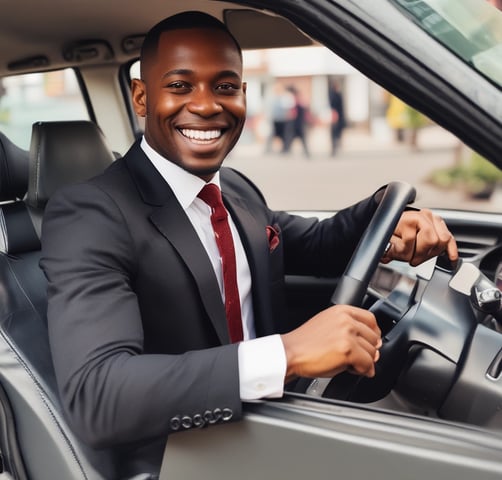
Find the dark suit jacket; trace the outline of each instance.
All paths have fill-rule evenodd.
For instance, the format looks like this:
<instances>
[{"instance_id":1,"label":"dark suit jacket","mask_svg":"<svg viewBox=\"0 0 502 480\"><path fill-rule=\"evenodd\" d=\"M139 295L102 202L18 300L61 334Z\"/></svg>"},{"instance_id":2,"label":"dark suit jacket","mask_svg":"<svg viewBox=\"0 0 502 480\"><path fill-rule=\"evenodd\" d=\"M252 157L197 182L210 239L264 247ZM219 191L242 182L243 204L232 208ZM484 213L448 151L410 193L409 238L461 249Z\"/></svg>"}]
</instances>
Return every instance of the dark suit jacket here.
<instances>
[{"instance_id":1,"label":"dark suit jacket","mask_svg":"<svg viewBox=\"0 0 502 480\"><path fill-rule=\"evenodd\" d=\"M224 421L236 420L241 417L238 376L237 345L229 344L224 307L214 273L204 248L172 191L136 143L124 157L118 160L101 175L85 183L63 188L54 195L47 206L42 231L42 266L49 283L49 333L58 383L67 418L77 434L96 448L112 446L132 460L139 451L148 462L160 464L163 444L168 433ZM323 222L271 211L258 190L249 180L233 170L221 168L221 181L224 200L238 228L250 265L257 336L261 336L288 329L287 322L282 318L284 273L327 275L342 271L376 206L376 201L371 197ZM270 253L266 230L269 224L280 228L280 245Z\"/></svg>"}]
</instances>

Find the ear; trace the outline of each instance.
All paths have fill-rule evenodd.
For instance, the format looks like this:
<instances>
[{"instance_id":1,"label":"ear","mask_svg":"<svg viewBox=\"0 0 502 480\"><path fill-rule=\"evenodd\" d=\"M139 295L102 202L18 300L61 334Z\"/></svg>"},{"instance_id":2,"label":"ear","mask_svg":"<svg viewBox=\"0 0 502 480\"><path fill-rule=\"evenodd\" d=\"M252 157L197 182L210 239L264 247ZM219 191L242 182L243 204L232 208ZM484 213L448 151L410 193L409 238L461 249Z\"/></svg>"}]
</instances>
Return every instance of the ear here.
<instances>
[{"instance_id":1,"label":"ear","mask_svg":"<svg viewBox=\"0 0 502 480\"><path fill-rule=\"evenodd\" d=\"M243 82L242 87L243 93L246 94L247 88L247 82Z\"/></svg>"},{"instance_id":2,"label":"ear","mask_svg":"<svg viewBox=\"0 0 502 480\"><path fill-rule=\"evenodd\" d=\"M145 117L147 112L146 103L146 90L145 85L143 81L135 78L136 79L132 79L131 85L131 89L132 101L133 107L136 114L141 117Z\"/></svg>"}]
</instances>

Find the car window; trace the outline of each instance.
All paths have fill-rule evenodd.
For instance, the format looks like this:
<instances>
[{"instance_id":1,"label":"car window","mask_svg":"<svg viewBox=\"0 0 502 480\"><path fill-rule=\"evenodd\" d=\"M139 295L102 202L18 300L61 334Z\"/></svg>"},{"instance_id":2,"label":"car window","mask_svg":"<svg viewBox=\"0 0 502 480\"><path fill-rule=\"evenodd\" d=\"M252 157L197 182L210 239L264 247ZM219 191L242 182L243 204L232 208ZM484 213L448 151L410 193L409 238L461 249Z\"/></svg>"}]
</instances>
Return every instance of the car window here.
<instances>
[{"instance_id":1,"label":"car window","mask_svg":"<svg viewBox=\"0 0 502 480\"><path fill-rule=\"evenodd\" d=\"M464 0L460 2L456 2L441 0L392 0L392 2L408 15L422 28L483 74L500 86L502 85L502 13L498 11L496 7L501 2L494 1L480 2L476 0Z\"/></svg>"},{"instance_id":2,"label":"car window","mask_svg":"<svg viewBox=\"0 0 502 480\"><path fill-rule=\"evenodd\" d=\"M87 108L76 77L75 71L71 69L67 69L50 72L37 73L5 77L0 79L0 130L16 144L22 148L29 149L32 125L35 121L74 120L89 119Z\"/></svg>"},{"instance_id":3,"label":"car window","mask_svg":"<svg viewBox=\"0 0 502 480\"><path fill-rule=\"evenodd\" d=\"M417 188L417 207L463 209L478 211L499 211L502 205L501 194L497 187L502 178L502 172L462 143L459 139L369 79L326 48L317 46L288 49L244 51L245 78L247 85L248 116L242 137L225 164L234 167L250 177L262 189L271 208L292 211L330 211L339 209L359 200L390 181L399 180L410 183ZM283 93L292 102L291 90L296 92L297 102L289 105L291 116L302 114L302 125L292 134L274 130L286 128L274 120L275 103ZM340 113L330 102L334 87L337 91ZM139 62L130 67L130 77L139 77ZM284 150L284 137L290 135L290 147ZM333 136L338 136L337 145L333 147Z\"/></svg>"}]
</instances>

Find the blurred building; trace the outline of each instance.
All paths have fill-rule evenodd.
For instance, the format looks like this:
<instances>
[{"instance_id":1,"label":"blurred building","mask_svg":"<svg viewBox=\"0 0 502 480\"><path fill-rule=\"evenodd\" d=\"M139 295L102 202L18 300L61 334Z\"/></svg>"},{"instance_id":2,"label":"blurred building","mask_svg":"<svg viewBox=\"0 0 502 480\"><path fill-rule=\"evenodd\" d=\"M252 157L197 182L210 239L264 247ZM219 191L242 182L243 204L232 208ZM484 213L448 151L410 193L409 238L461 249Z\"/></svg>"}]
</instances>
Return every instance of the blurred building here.
<instances>
[{"instance_id":1,"label":"blurred building","mask_svg":"<svg viewBox=\"0 0 502 480\"><path fill-rule=\"evenodd\" d=\"M378 128L379 119L385 119L387 96L384 90L372 82L342 59L326 48L315 46L281 49L244 51L245 80L248 84L247 92L249 127L255 128L259 135L267 116L267 108L274 84L277 80L286 85L294 85L302 94L318 124L329 124L331 114L328 99L328 85L334 77L340 86L344 101L346 121L349 126L368 128Z\"/></svg>"}]
</instances>

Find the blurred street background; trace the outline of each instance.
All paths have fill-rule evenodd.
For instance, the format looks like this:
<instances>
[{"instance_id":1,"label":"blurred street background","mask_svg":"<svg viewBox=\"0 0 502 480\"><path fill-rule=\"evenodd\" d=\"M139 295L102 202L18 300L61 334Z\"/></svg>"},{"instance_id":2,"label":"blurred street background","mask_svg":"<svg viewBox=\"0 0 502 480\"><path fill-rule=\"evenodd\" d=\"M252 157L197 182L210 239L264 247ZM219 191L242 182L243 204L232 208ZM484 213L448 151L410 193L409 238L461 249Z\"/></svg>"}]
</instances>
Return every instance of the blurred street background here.
<instances>
[{"instance_id":1,"label":"blurred street background","mask_svg":"<svg viewBox=\"0 0 502 480\"><path fill-rule=\"evenodd\" d=\"M278 144L274 153L266 152L265 142L241 140L225 164L241 171L253 180L263 192L270 206L275 209L296 210L329 210L338 209L357 201L393 179L413 184L417 191L416 206L502 212L502 197L496 192L486 199L474 198L461 189L445 189L432 184L430 180L431 171L451 167L462 158L469 154L469 149L461 144L452 134L435 125L430 125L419 130L416 146L411 147L408 142L398 142L388 135L374 136L367 130L359 128L348 128L344 131L340 146L335 156L330 155L329 127L313 127L307 135L311 153L306 159L300 141L293 142L290 153L280 153Z\"/></svg>"},{"instance_id":2,"label":"blurred street background","mask_svg":"<svg viewBox=\"0 0 502 480\"><path fill-rule=\"evenodd\" d=\"M461 143L457 138L363 75L342 59L323 47L244 51L245 78L247 85L248 117L242 138L226 162L249 176L262 190L272 208L290 210L331 210L341 208L359 200L390 181L397 180L408 182L417 188L417 206L502 212L502 198L496 185L502 184L502 173Z\"/></svg>"},{"instance_id":3,"label":"blurred street background","mask_svg":"<svg viewBox=\"0 0 502 480\"><path fill-rule=\"evenodd\" d=\"M358 71L332 52L320 46L244 51L244 78L246 82L247 118L242 137L225 163L245 173L259 186L272 208L287 210L338 210L371 194L378 188L393 180L406 181L417 189L416 206L494 212L502 212L502 172L467 148L460 141ZM33 121L88 119L89 113L80 93L78 81L73 70L68 70L8 77L0 81L0 130L21 148L29 149ZM139 77L139 61L131 64L130 77Z\"/></svg>"}]
</instances>

